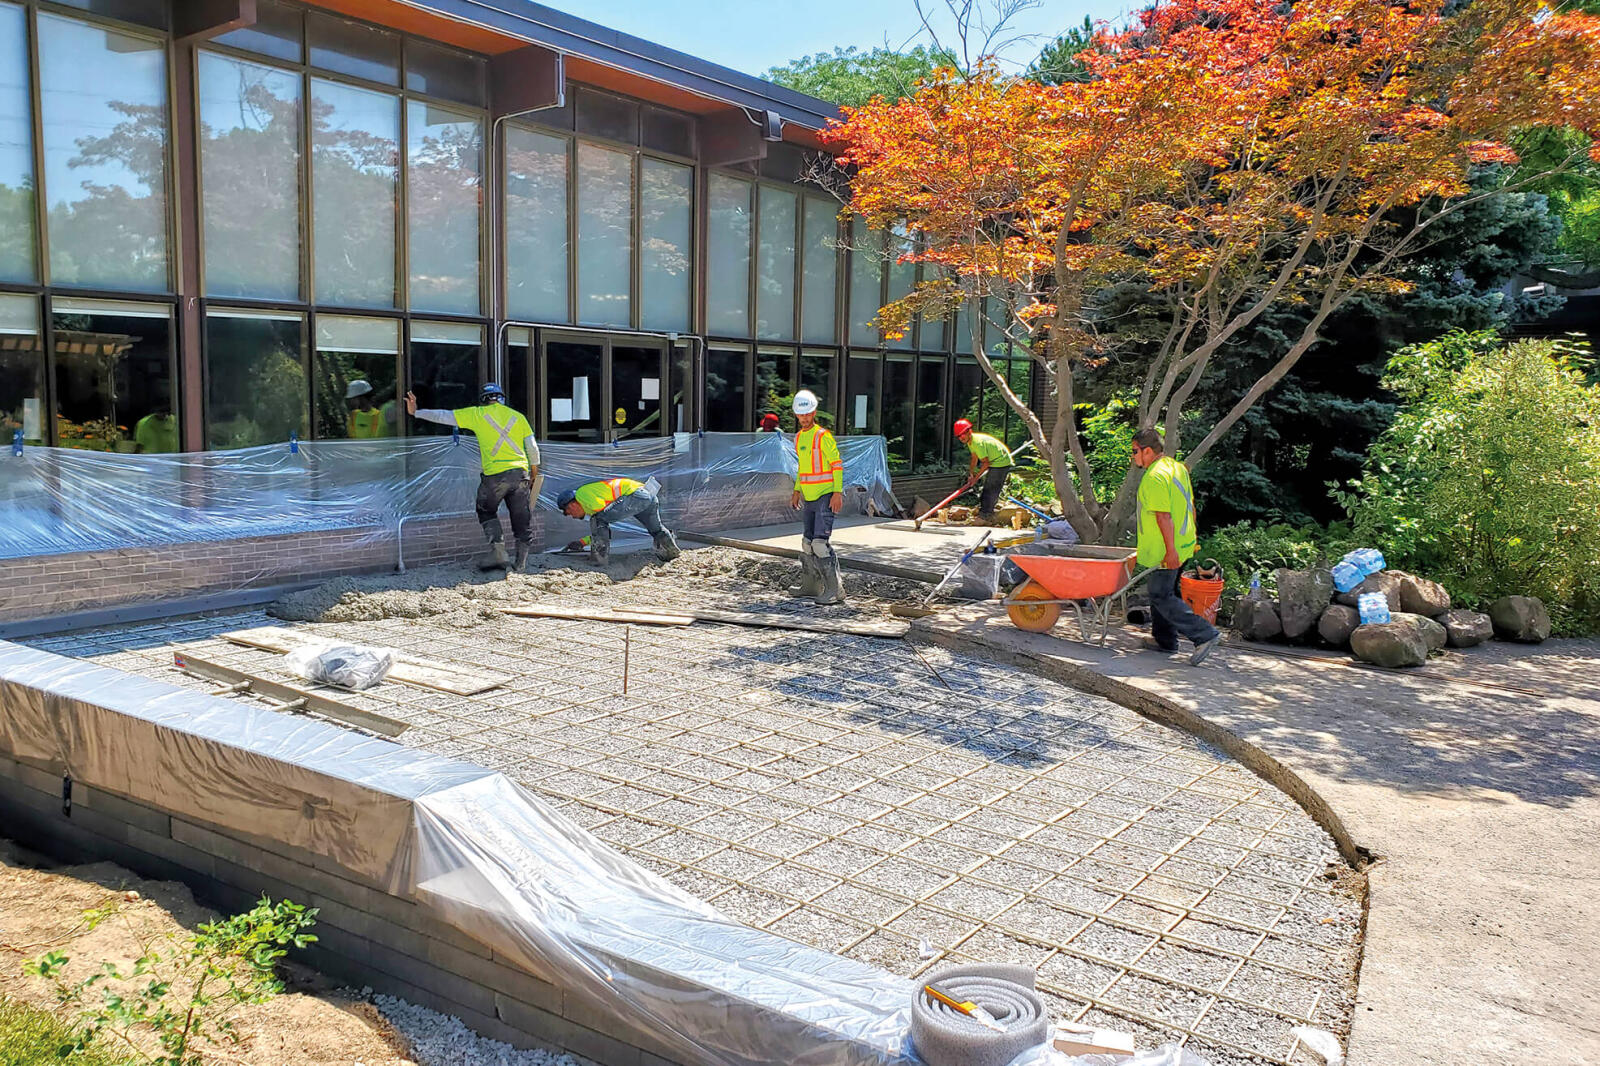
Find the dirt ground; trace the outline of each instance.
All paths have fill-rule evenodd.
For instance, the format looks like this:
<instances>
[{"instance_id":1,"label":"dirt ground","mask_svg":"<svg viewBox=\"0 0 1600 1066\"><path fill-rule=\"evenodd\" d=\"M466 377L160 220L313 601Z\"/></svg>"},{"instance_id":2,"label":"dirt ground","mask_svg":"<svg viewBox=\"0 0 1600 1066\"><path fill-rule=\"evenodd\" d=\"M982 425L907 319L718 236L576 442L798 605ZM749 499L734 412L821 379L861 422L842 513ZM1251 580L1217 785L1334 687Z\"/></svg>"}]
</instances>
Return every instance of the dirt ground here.
<instances>
[{"instance_id":1,"label":"dirt ground","mask_svg":"<svg viewBox=\"0 0 1600 1066\"><path fill-rule=\"evenodd\" d=\"M66 976L82 978L105 960L128 968L147 942L187 937L197 924L218 916L195 902L185 885L145 880L112 863L50 868L47 861L8 842L0 842L0 995L51 1010L57 1006L51 982L22 974L23 962L56 949L70 957ZM219 1046L206 1056L207 1062L269 1066L321 1063L369 1066L414 1066L408 1043L370 1003L341 992L304 968L289 966L287 992L264 1003L243 1008L239 1016L240 1044ZM116 913L91 931L82 919L83 911L115 904Z\"/></svg>"}]
</instances>

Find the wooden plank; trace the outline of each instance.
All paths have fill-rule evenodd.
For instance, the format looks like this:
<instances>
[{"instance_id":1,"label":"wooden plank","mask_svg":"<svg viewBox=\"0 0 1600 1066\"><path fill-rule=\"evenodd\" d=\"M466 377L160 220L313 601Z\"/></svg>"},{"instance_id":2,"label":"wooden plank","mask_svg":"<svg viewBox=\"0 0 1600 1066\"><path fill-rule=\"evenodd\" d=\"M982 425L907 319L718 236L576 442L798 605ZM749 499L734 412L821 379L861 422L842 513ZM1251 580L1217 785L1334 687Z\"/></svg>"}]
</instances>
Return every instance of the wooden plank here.
<instances>
[{"instance_id":1,"label":"wooden plank","mask_svg":"<svg viewBox=\"0 0 1600 1066\"><path fill-rule=\"evenodd\" d=\"M500 608L501 612L509 615L574 620L600 621L665 626L688 626L696 620L685 614L654 613L575 608L530 605Z\"/></svg>"},{"instance_id":2,"label":"wooden plank","mask_svg":"<svg viewBox=\"0 0 1600 1066\"><path fill-rule=\"evenodd\" d=\"M315 691L257 676L198 657L180 649L174 649L174 665L194 675L221 682L238 689L239 694L248 693L269 698L389 737L398 736L410 727L407 723L337 701Z\"/></svg>"},{"instance_id":3,"label":"wooden plank","mask_svg":"<svg viewBox=\"0 0 1600 1066\"><path fill-rule=\"evenodd\" d=\"M905 623L892 621L854 621L846 619L812 618L786 614L726 611L708 609L676 610L633 608L627 611L617 611L531 606L501 607L502 614L660 625L686 625L695 621L818 632L827 632L895 639L903 637L910 627Z\"/></svg>"},{"instance_id":4,"label":"wooden plank","mask_svg":"<svg viewBox=\"0 0 1600 1066\"><path fill-rule=\"evenodd\" d=\"M392 648L382 648L392 654L394 662L387 679L415 686L458 695L473 695L502 686L512 680L509 676L486 671L469 673L449 665L411 655ZM283 654L314 643L326 643L329 639L275 625L221 634L222 638L235 644Z\"/></svg>"}]
</instances>

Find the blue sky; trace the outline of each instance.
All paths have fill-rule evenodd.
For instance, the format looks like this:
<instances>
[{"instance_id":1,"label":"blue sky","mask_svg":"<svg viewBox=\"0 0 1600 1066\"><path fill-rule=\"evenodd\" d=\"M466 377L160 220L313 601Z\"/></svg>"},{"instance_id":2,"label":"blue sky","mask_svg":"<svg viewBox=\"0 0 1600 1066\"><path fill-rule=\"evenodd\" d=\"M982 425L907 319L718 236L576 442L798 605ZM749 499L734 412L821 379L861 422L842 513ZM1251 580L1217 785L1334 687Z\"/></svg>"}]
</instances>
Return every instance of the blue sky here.
<instances>
[{"instance_id":1,"label":"blue sky","mask_svg":"<svg viewBox=\"0 0 1600 1066\"><path fill-rule=\"evenodd\" d=\"M922 41L920 20L911 0L807 0L798 4L751 3L747 0L612 0L603 4L578 0L540 0L544 5L755 75L800 56L852 45L864 50L885 45L898 48ZM1022 65L1065 28L1080 23L1086 14L1098 19L1113 19L1129 6L1114 0L1045 0L1008 23L1013 33L1032 37L1015 42L1005 55ZM944 13L942 0L924 0L924 9ZM977 6L992 14L991 0L978 0Z\"/></svg>"}]
</instances>

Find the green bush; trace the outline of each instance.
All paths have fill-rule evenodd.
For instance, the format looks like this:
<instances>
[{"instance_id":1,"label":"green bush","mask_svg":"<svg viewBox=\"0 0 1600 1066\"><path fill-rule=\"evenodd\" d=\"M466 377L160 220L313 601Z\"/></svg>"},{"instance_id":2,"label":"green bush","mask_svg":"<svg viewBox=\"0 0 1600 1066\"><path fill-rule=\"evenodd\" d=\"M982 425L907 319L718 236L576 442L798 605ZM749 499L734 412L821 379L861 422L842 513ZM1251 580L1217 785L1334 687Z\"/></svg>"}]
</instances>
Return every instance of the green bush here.
<instances>
[{"instance_id":1,"label":"green bush","mask_svg":"<svg viewBox=\"0 0 1600 1066\"><path fill-rule=\"evenodd\" d=\"M1493 334L1457 334L1400 352L1391 361L1385 382L1404 402L1392 426L1371 448L1364 476L1334 494L1352 515L1357 535L1381 546L1390 564L1441 581L1460 603L1477 606L1504 594L1538 595L1548 605L1558 633L1573 634L1600 630L1600 387L1584 383L1589 359L1580 349L1555 342L1521 342L1507 346Z\"/></svg>"},{"instance_id":2,"label":"green bush","mask_svg":"<svg viewBox=\"0 0 1600 1066\"><path fill-rule=\"evenodd\" d=\"M1215 559L1222 567L1225 584L1220 611L1222 617L1230 618L1235 605L1247 591L1252 575L1259 573L1263 591L1270 596L1276 596L1275 570L1279 568L1298 569L1329 567L1350 550L1359 546L1348 524L1336 523L1326 528L1314 525L1300 526L1281 523L1263 526L1250 523L1239 523L1207 533L1202 526L1196 558L1202 560Z\"/></svg>"},{"instance_id":3,"label":"green bush","mask_svg":"<svg viewBox=\"0 0 1600 1066\"><path fill-rule=\"evenodd\" d=\"M128 1066L129 1060L114 1056L95 1046L79 1051L71 1028L51 1013L18 1001L0 999L0 1066L57 1066L68 1062L76 1066Z\"/></svg>"}]
</instances>

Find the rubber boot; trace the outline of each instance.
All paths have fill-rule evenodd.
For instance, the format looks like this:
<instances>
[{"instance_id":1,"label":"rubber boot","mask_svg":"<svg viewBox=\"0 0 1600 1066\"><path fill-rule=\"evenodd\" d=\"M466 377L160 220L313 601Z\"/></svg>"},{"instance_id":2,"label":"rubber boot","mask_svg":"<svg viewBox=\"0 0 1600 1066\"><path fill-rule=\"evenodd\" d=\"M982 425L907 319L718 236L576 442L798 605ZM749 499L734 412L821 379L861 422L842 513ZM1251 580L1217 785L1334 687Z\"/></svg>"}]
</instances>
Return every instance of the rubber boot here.
<instances>
[{"instance_id":1,"label":"rubber boot","mask_svg":"<svg viewBox=\"0 0 1600 1066\"><path fill-rule=\"evenodd\" d=\"M503 569L510 567L510 560L502 540L503 532L498 519L482 523L482 527L489 544L489 552L478 557L477 564L480 569L487 570L499 568Z\"/></svg>"},{"instance_id":2,"label":"rubber boot","mask_svg":"<svg viewBox=\"0 0 1600 1066\"><path fill-rule=\"evenodd\" d=\"M838 555L830 551L828 558L816 560L822 579L822 590L813 601L818 605L830 605L843 604L845 600L842 588L842 580Z\"/></svg>"},{"instance_id":3,"label":"rubber boot","mask_svg":"<svg viewBox=\"0 0 1600 1066\"><path fill-rule=\"evenodd\" d=\"M652 535L656 553L661 560L669 561L681 555L681 551L673 535L670 531L663 528L660 533Z\"/></svg>"},{"instance_id":4,"label":"rubber boot","mask_svg":"<svg viewBox=\"0 0 1600 1066\"><path fill-rule=\"evenodd\" d=\"M592 532L590 548L590 558L594 564L602 567L608 564L611 533L609 527L596 525Z\"/></svg>"},{"instance_id":5,"label":"rubber boot","mask_svg":"<svg viewBox=\"0 0 1600 1066\"><path fill-rule=\"evenodd\" d=\"M514 568L517 573L524 573L527 571L527 564L531 549L531 545L519 542L516 547L515 554Z\"/></svg>"},{"instance_id":6,"label":"rubber boot","mask_svg":"<svg viewBox=\"0 0 1600 1066\"><path fill-rule=\"evenodd\" d=\"M802 538L799 562L801 567L798 584L788 586L787 591L790 596L798 598L810 598L821 594L822 588L822 573L817 560L812 551L812 539Z\"/></svg>"}]
</instances>

